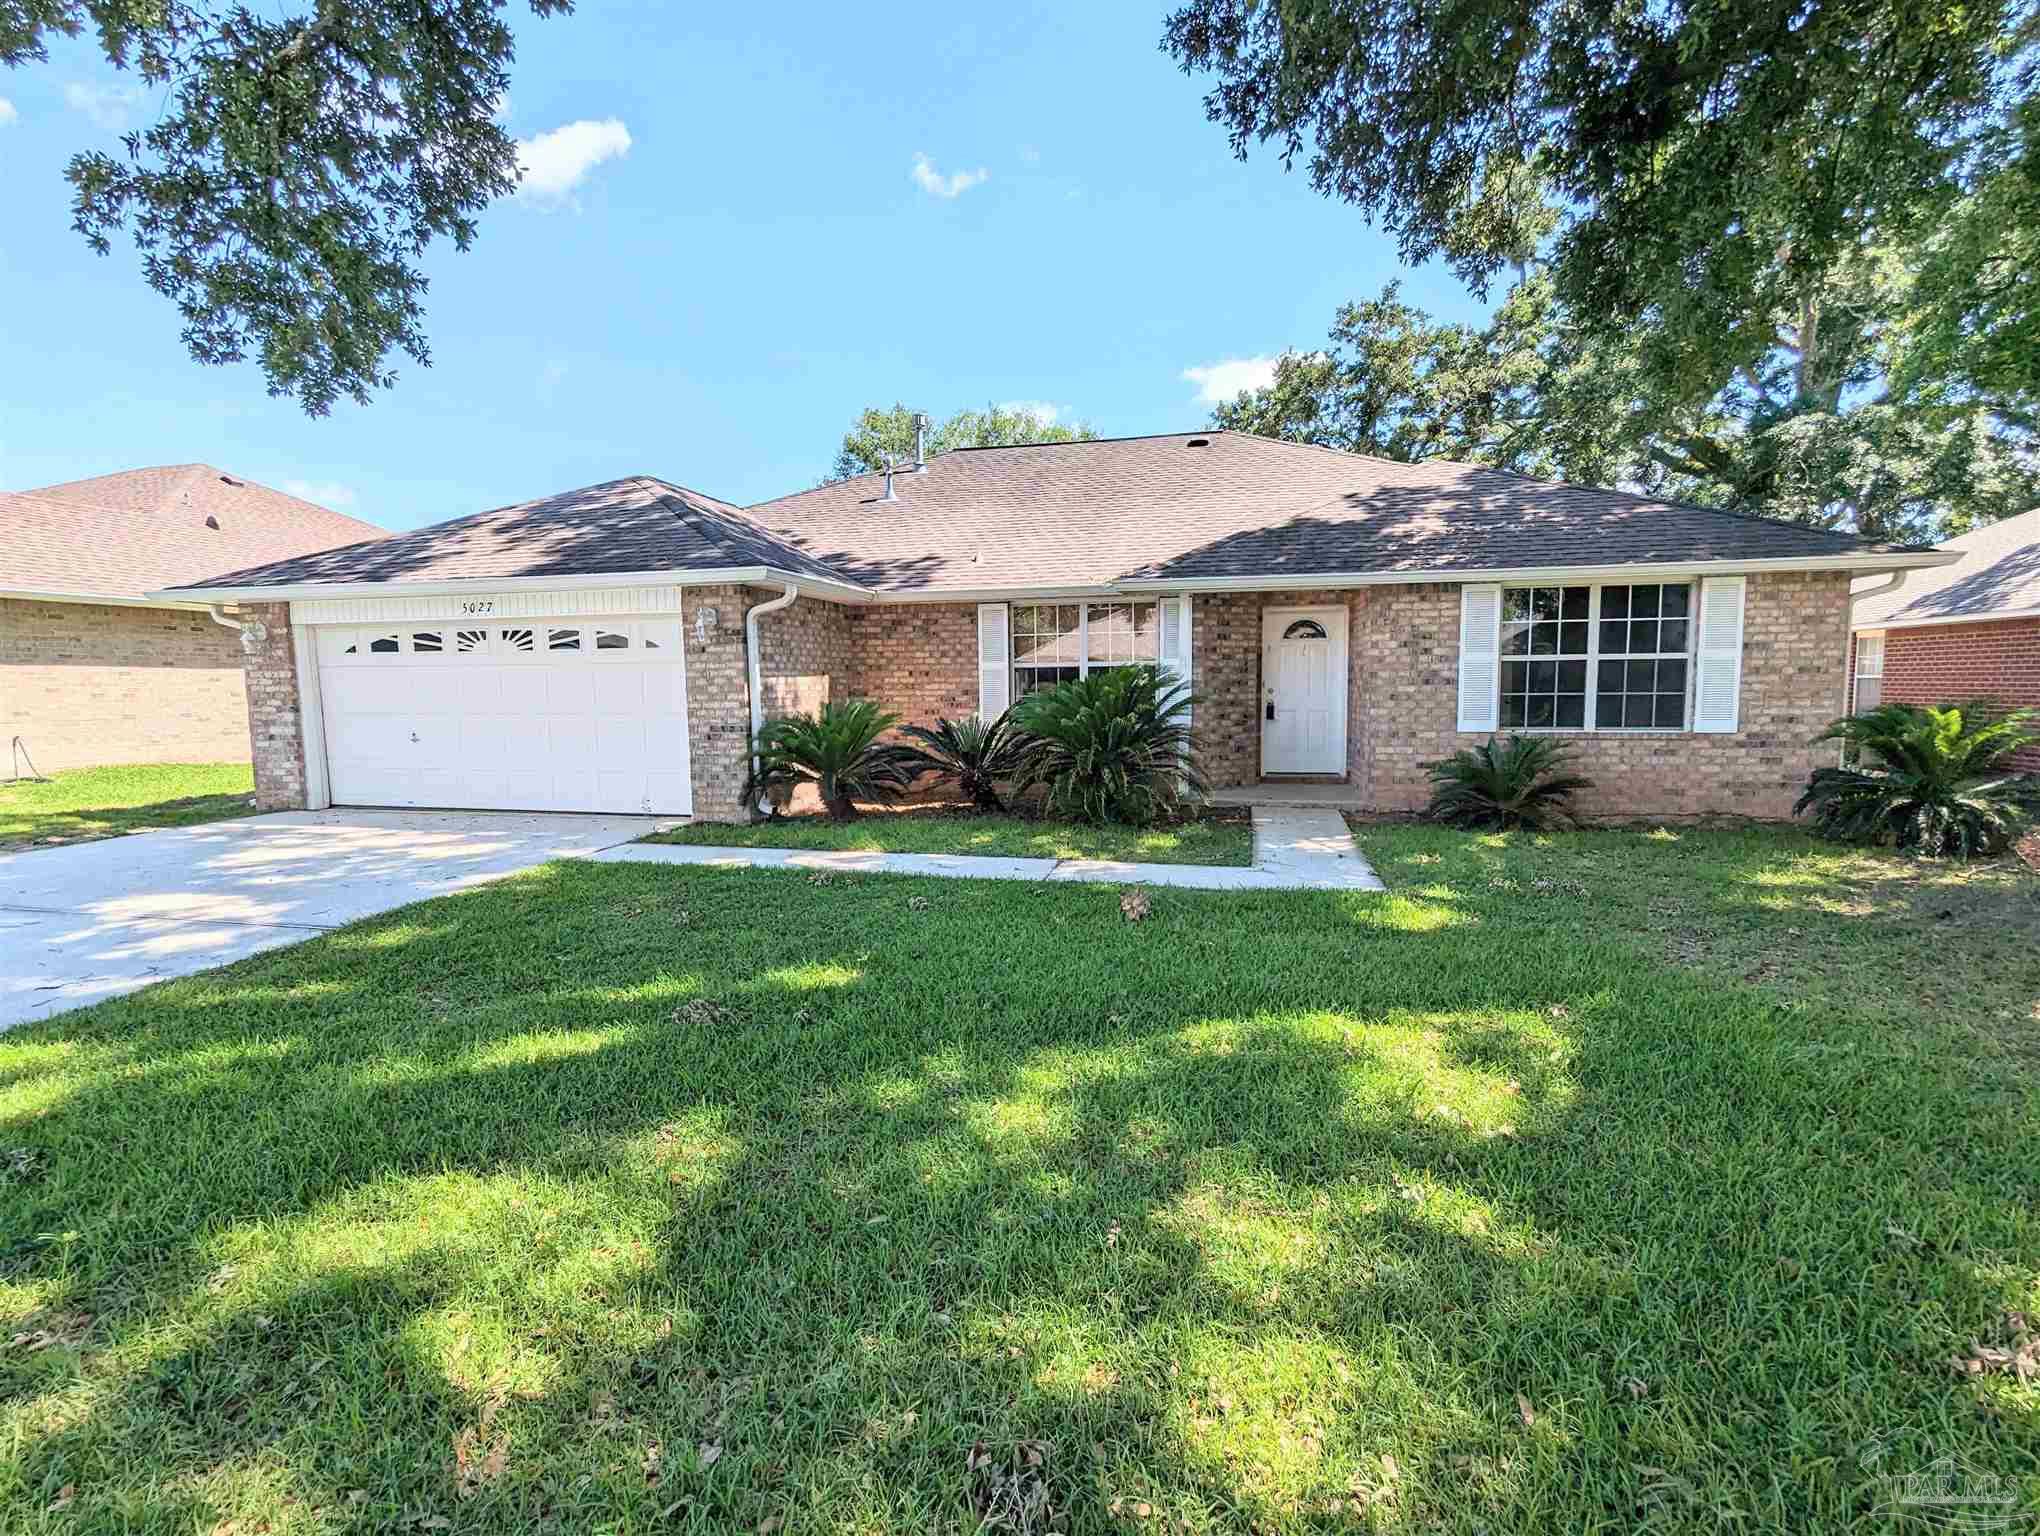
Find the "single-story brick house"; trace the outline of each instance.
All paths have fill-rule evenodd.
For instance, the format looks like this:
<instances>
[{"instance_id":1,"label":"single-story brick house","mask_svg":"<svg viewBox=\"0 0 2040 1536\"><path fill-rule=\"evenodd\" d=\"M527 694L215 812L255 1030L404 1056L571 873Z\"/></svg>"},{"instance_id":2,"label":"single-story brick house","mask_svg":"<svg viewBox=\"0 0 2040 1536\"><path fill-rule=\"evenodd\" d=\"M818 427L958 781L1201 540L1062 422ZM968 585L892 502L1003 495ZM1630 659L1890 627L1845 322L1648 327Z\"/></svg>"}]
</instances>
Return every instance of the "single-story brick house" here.
<instances>
[{"instance_id":1,"label":"single-story brick house","mask_svg":"<svg viewBox=\"0 0 2040 1536\"><path fill-rule=\"evenodd\" d=\"M247 761L251 751L241 648L233 626L214 623L203 602L146 595L224 568L271 561L380 536L375 526L202 464L141 468L21 492L0 492L0 779L86 766L135 762Z\"/></svg>"},{"instance_id":2,"label":"single-story brick house","mask_svg":"<svg viewBox=\"0 0 2040 1536\"><path fill-rule=\"evenodd\" d=\"M1190 680L1200 698L1193 727L1217 785L1332 781L1357 805L1407 811L1427 798L1424 764L1500 729L1562 730L1578 747L1601 814L1786 814L1810 769L1833 758L1808 741L1841 707L1852 579L1941 564L1950 557L1792 525L1446 463L1410 465L1214 430L1082 443L957 450L890 476L861 476L745 509L651 478L620 480L344 548L238 571L166 595L235 605L264 635L247 658L259 798L269 808L353 804L648 811L739 819L749 732L757 719L839 697L867 696L915 721L999 710L1024 691L1109 663L1148 659Z\"/></svg>"},{"instance_id":3,"label":"single-story brick house","mask_svg":"<svg viewBox=\"0 0 2040 1536\"><path fill-rule=\"evenodd\" d=\"M1854 709L1869 708L1880 702L1938 705L1985 697L2005 705L2040 708L2040 508L1949 540L1944 548L1958 557L1953 564L1914 574L1893 589L1857 594L1850 682ZM2015 756L2013 765L2040 772L2040 748Z\"/></svg>"}]
</instances>

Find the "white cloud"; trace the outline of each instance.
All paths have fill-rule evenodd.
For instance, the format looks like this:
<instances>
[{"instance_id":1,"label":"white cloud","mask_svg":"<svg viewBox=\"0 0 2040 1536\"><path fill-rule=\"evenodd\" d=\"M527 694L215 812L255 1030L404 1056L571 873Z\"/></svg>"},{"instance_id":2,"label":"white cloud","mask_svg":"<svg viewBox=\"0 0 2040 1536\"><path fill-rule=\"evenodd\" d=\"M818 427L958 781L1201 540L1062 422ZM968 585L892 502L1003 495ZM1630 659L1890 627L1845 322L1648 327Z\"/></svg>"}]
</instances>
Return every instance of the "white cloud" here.
<instances>
[{"instance_id":1,"label":"white cloud","mask_svg":"<svg viewBox=\"0 0 2040 1536\"><path fill-rule=\"evenodd\" d=\"M1049 402L1034 400L1012 400L999 403L997 408L1004 411L1029 414L1044 425L1054 425L1065 412L1065 407Z\"/></svg>"},{"instance_id":2,"label":"white cloud","mask_svg":"<svg viewBox=\"0 0 2040 1536\"><path fill-rule=\"evenodd\" d=\"M17 110L11 101L4 97L0 97L0 127L5 127L17 121L19 115Z\"/></svg>"},{"instance_id":3,"label":"white cloud","mask_svg":"<svg viewBox=\"0 0 2040 1536\"><path fill-rule=\"evenodd\" d=\"M1225 360L1184 370L1182 377L1199 386L1198 398L1203 403L1213 405L1230 403L1240 392L1268 387L1274 381L1277 358L1258 356Z\"/></svg>"},{"instance_id":4,"label":"white cloud","mask_svg":"<svg viewBox=\"0 0 2040 1536\"><path fill-rule=\"evenodd\" d=\"M572 205L572 194L600 163L627 154L633 142L624 122L614 118L599 120L580 120L517 143L522 176L517 197L542 206Z\"/></svg>"},{"instance_id":5,"label":"white cloud","mask_svg":"<svg viewBox=\"0 0 2040 1536\"><path fill-rule=\"evenodd\" d=\"M946 176L939 172L927 154L916 152L910 174L915 184L928 193L939 198L952 199L988 179L988 171L981 167L974 171L962 171Z\"/></svg>"},{"instance_id":6,"label":"white cloud","mask_svg":"<svg viewBox=\"0 0 2040 1536\"><path fill-rule=\"evenodd\" d=\"M121 132L128 126L133 108L141 102L144 93L140 88L120 87L72 82L64 87L64 96L67 106L84 114L99 128L110 133Z\"/></svg>"},{"instance_id":7,"label":"white cloud","mask_svg":"<svg viewBox=\"0 0 2040 1536\"><path fill-rule=\"evenodd\" d=\"M282 489L288 494L332 509L350 506L356 501L356 493L352 488L336 482L309 481L301 479L287 479L282 482Z\"/></svg>"}]
</instances>

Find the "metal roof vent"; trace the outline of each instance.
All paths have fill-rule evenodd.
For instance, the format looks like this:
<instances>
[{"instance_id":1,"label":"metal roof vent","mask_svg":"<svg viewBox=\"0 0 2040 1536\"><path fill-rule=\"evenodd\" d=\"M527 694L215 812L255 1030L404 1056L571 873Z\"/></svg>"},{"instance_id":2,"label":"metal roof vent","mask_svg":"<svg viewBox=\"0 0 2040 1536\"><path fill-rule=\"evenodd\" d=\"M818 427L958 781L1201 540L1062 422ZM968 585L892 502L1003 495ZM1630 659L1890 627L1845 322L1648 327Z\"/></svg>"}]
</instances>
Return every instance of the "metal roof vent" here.
<instances>
[{"instance_id":1,"label":"metal roof vent","mask_svg":"<svg viewBox=\"0 0 2040 1536\"><path fill-rule=\"evenodd\" d=\"M204 525L212 530L219 531L220 525L216 517L212 515L208 515L204 521Z\"/></svg>"},{"instance_id":2,"label":"metal roof vent","mask_svg":"<svg viewBox=\"0 0 2040 1536\"><path fill-rule=\"evenodd\" d=\"M1185 446L1189 448L1207 448L1210 444L1210 439L1206 437L1194 437L1187 440Z\"/></svg>"},{"instance_id":3,"label":"metal roof vent","mask_svg":"<svg viewBox=\"0 0 2040 1536\"><path fill-rule=\"evenodd\" d=\"M897 468L889 456L884 471L884 492L875 500L885 503L897 502L898 498L894 486L894 476Z\"/></svg>"},{"instance_id":4,"label":"metal roof vent","mask_svg":"<svg viewBox=\"0 0 2040 1536\"><path fill-rule=\"evenodd\" d=\"M238 487L243 486L242 482L229 475L222 474L217 477L221 483L231 486Z\"/></svg>"}]
</instances>

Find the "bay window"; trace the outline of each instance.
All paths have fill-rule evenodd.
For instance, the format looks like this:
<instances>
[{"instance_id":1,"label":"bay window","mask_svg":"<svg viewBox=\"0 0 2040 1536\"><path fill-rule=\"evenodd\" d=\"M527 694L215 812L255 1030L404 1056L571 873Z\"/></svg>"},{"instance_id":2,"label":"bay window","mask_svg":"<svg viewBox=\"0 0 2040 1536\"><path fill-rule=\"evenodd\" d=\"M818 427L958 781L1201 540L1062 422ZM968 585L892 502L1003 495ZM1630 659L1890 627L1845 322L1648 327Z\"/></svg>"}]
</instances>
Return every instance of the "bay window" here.
<instances>
[{"instance_id":1,"label":"bay window","mask_svg":"<svg viewBox=\"0 0 2040 1536\"><path fill-rule=\"evenodd\" d=\"M1687 728L1693 635L1693 593L1689 582L1503 587L1500 632L1499 724L1506 730L1681 730Z\"/></svg>"}]
</instances>

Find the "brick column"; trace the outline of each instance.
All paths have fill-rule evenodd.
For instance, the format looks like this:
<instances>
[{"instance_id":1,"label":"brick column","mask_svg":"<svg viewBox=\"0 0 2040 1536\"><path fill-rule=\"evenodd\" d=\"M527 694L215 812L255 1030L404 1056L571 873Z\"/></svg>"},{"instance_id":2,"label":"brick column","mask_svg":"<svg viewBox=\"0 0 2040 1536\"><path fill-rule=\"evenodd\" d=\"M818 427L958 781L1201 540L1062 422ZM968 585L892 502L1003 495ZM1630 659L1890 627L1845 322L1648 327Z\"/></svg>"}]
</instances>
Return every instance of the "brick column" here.
<instances>
[{"instance_id":1,"label":"brick column","mask_svg":"<svg viewBox=\"0 0 2040 1536\"><path fill-rule=\"evenodd\" d=\"M686 653L688 716L693 818L701 820L733 822L749 819L740 794L748 771L749 716L748 685L743 619L749 594L737 586L686 587L681 590L683 637ZM716 610L717 620L704 637L697 636L696 616L708 607Z\"/></svg>"},{"instance_id":2,"label":"brick column","mask_svg":"<svg viewBox=\"0 0 2040 1536\"><path fill-rule=\"evenodd\" d=\"M251 749L257 805L264 812L303 809L306 803L304 739L294 646L288 603L242 604L239 617L260 622L266 629L266 637L250 649L243 643L243 668L247 695Z\"/></svg>"}]
</instances>

